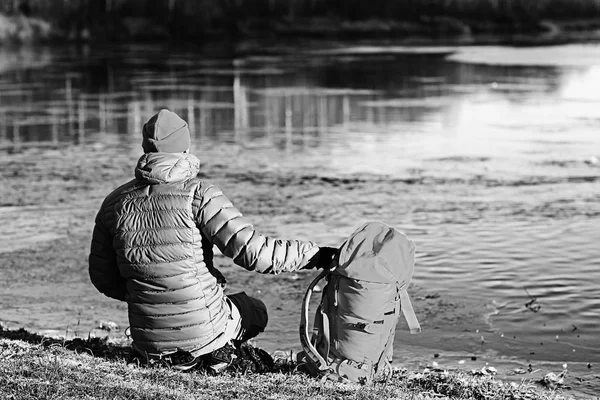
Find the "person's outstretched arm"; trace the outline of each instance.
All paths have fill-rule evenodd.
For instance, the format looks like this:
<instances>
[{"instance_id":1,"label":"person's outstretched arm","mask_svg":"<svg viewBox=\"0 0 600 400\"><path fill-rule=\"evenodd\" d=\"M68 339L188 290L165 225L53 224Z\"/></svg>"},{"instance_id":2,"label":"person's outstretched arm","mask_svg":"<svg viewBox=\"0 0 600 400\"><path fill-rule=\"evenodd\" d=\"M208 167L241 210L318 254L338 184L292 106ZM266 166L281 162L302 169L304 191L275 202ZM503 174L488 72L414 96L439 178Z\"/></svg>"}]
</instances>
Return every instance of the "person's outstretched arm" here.
<instances>
[{"instance_id":1,"label":"person's outstretched arm","mask_svg":"<svg viewBox=\"0 0 600 400\"><path fill-rule=\"evenodd\" d=\"M311 241L289 240L277 239L261 235L231 202L218 187L207 183L201 185L195 196L194 207L196 222L201 231L211 243L215 244L224 255L233 259L236 264L246 269L258 272L275 274L320 266L324 259L319 260L320 256L320 247Z\"/></svg>"},{"instance_id":2,"label":"person's outstretched arm","mask_svg":"<svg viewBox=\"0 0 600 400\"><path fill-rule=\"evenodd\" d=\"M116 253L112 245L112 238L103 219L103 208L97 215L95 221L89 258L89 273L91 281L98 291L109 297L122 301L125 301L126 287L126 280L120 276L116 260Z\"/></svg>"}]
</instances>

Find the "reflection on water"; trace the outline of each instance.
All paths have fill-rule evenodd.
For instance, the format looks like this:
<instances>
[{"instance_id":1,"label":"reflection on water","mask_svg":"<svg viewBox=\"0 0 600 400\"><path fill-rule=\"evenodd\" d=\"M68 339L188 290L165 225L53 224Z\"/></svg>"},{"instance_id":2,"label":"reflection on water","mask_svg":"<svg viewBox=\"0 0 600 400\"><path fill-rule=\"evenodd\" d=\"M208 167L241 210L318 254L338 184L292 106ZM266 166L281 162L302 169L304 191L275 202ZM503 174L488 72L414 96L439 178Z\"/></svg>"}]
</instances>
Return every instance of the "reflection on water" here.
<instances>
[{"instance_id":1,"label":"reflection on water","mask_svg":"<svg viewBox=\"0 0 600 400\"><path fill-rule=\"evenodd\" d=\"M142 54L118 53L102 57L77 54L65 54L47 69L10 72L1 79L2 146L20 147L24 143L49 144L102 140L99 136L137 132L140 121L159 107L168 107L185 116L197 135L234 141L252 146L262 143L283 147L310 142L329 130L354 131L360 136L376 129L376 134L395 133L415 134L422 130L458 128L456 119L463 113L465 96L471 103L483 101L495 102L493 93L520 95L525 92L539 96L554 89L554 79L531 77L512 79L509 74L502 83L489 81L498 78L472 67L442 62L441 56L351 57L323 58L306 61L295 57L253 58L194 62L194 54L173 54L159 64L152 58L165 55L150 52L145 59ZM420 126L416 122L428 123Z\"/></svg>"},{"instance_id":2,"label":"reflection on water","mask_svg":"<svg viewBox=\"0 0 600 400\"><path fill-rule=\"evenodd\" d=\"M46 68L11 71L0 74L0 146L14 152L25 146L52 146L61 143L139 143L142 123L162 106L176 111L190 123L196 153L213 144L242 147L247 155L258 154L277 167L318 172L329 179L348 174L353 179L336 181L359 194L356 199L331 198L345 205L341 219L351 228L357 219L379 219L400 227L416 240L420 251L414 284L465 298L481 299L492 308L492 328L534 341L567 334L573 346L588 347L598 357L600 302L596 285L600 280L600 167L596 158L600 155L600 67L507 67L450 62L435 52L386 55L258 55L233 58L227 55L169 51L147 47L100 54L58 51ZM534 296L543 307L537 314L523 306Z\"/></svg>"}]
</instances>

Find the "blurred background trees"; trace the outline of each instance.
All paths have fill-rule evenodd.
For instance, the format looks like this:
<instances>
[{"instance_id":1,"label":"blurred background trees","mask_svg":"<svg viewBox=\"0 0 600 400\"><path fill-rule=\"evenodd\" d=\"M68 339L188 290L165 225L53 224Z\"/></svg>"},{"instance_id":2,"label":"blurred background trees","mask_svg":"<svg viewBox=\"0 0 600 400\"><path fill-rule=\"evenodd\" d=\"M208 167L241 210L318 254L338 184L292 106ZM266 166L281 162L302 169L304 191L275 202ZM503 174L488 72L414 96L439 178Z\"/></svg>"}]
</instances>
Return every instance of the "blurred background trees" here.
<instances>
[{"instance_id":1,"label":"blurred background trees","mask_svg":"<svg viewBox=\"0 0 600 400\"><path fill-rule=\"evenodd\" d=\"M458 33L486 31L519 30L525 31L543 29L545 20L589 20L600 18L600 0L340 0L93 0L5 0L0 3L0 13L10 16L19 15L47 20L62 32L71 37L85 37L90 35L96 38L120 36L140 38L188 37L197 38L226 34L235 36L262 33L288 33L292 35L301 31L317 35L321 32L347 33L378 32L391 34L409 31L417 25L439 33Z\"/></svg>"}]
</instances>

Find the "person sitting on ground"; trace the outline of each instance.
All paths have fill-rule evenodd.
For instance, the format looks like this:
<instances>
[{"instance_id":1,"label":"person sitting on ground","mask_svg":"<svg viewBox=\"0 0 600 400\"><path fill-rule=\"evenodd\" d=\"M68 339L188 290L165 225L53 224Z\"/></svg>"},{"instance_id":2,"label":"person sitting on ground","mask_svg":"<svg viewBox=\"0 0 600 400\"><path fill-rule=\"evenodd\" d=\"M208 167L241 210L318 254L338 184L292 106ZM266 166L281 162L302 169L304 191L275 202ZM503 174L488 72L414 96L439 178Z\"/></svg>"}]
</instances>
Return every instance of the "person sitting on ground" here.
<instances>
[{"instance_id":1,"label":"person sitting on ground","mask_svg":"<svg viewBox=\"0 0 600 400\"><path fill-rule=\"evenodd\" d=\"M148 359L173 360L182 352L190 356L182 368L195 366L199 358L230 344L237 346L265 330L268 319L266 307L262 301L242 293L225 295L223 290L225 279L213 264L213 245L238 265L248 270L272 274L328 266L337 249L329 247L320 247L311 241L283 240L261 235L231 202L217 186L198 177L201 161L190 153L190 134L187 123L173 112L163 108L143 125L142 146L144 151L135 168L135 178L112 192L103 202L95 220L89 258L89 273L92 284L104 295L128 303L128 315L133 349Z\"/></svg>"}]
</instances>

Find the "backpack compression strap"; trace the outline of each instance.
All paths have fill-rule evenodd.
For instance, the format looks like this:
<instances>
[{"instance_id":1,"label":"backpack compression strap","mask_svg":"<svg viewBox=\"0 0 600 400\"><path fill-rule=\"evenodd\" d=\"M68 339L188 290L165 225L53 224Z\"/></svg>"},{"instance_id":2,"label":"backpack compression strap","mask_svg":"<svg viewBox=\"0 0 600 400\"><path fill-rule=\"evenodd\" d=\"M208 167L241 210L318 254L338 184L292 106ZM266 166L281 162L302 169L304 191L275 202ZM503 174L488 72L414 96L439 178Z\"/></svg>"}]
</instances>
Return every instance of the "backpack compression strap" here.
<instances>
[{"instance_id":1,"label":"backpack compression strap","mask_svg":"<svg viewBox=\"0 0 600 400\"><path fill-rule=\"evenodd\" d=\"M308 360L307 367L314 375L320 376L322 381L327 379L339 382L361 382L368 383L372 381L372 370L369 364L363 363L357 363L351 360L336 358L329 363L317 350L309 338L308 326L307 322L309 313L309 303L315 284L332 271L326 268L311 282L304 298L301 316L300 331L300 338L304 353ZM326 348L326 352L329 353L329 323L327 313L322 313L323 321L322 333L325 340Z\"/></svg>"},{"instance_id":2,"label":"backpack compression strap","mask_svg":"<svg viewBox=\"0 0 600 400\"><path fill-rule=\"evenodd\" d=\"M403 313L405 318L411 334L421 333L421 328L419 323L417 319L413 308L407 291L406 286L400 289L401 309Z\"/></svg>"}]
</instances>

